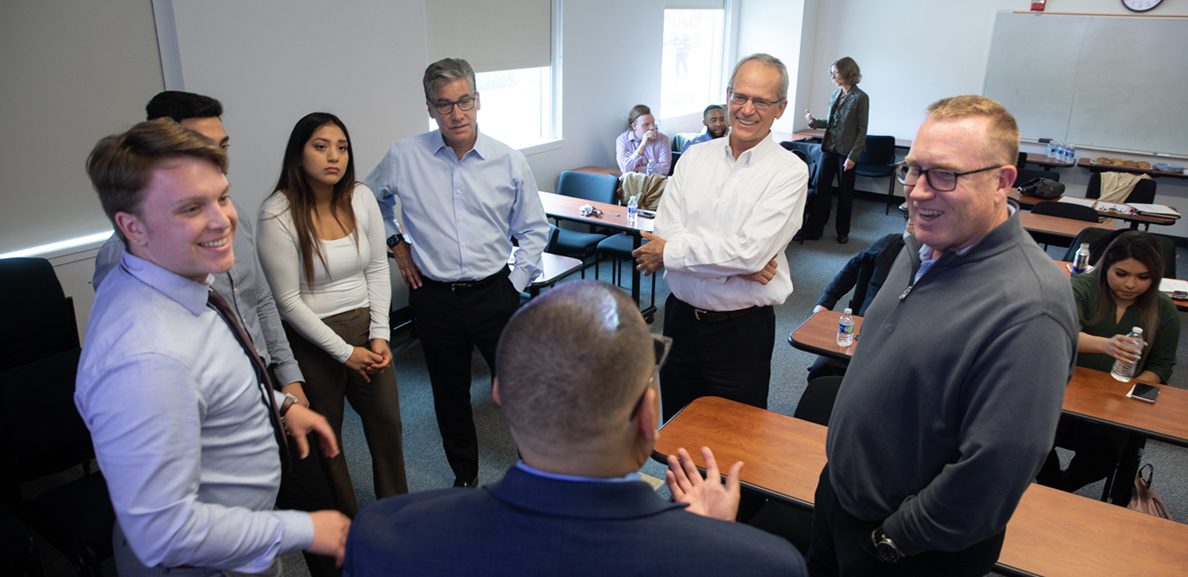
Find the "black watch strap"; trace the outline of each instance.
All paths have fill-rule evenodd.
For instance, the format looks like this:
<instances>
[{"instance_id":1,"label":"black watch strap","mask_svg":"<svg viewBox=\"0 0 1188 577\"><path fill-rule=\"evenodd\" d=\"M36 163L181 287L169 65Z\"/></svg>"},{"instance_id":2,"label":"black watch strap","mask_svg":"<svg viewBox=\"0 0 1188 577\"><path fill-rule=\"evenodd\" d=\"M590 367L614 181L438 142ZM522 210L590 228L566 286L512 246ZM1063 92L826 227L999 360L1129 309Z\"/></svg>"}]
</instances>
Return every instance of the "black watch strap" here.
<instances>
[{"instance_id":1,"label":"black watch strap","mask_svg":"<svg viewBox=\"0 0 1188 577\"><path fill-rule=\"evenodd\" d=\"M403 242L403 237L399 234L395 234L387 238L387 245L389 248L393 248L397 245Z\"/></svg>"}]
</instances>

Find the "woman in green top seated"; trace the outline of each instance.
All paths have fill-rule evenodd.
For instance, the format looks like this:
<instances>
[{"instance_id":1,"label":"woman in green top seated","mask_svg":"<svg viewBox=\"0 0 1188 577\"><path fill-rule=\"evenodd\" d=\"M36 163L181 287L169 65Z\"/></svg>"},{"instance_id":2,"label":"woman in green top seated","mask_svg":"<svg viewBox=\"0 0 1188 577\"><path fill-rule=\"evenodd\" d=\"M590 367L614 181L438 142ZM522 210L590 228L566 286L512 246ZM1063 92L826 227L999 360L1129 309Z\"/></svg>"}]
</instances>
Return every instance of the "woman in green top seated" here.
<instances>
[{"instance_id":1,"label":"woman in green top seated","mask_svg":"<svg viewBox=\"0 0 1188 577\"><path fill-rule=\"evenodd\" d=\"M1129 231L1120 235L1108 247L1094 272L1072 277L1071 282L1081 322L1081 331L1079 335L1077 365L1109 373L1117 359L1137 361L1136 380L1151 383L1168 383L1175 363L1180 331L1180 317L1171 298L1158 290L1159 279L1163 278L1164 264L1161 247L1153 236L1141 231ZM1061 417L1056 436L1056 445L1076 452L1067 469L1062 472L1054 450L1036 480L1042 484L1072 492L1111 474L1118 463L1128 436L1114 427L1089 423L1080 419ZM1141 356L1129 346L1126 335L1135 327L1142 327L1144 346ZM1128 486L1127 480L1118 480Z\"/></svg>"}]
</instances>

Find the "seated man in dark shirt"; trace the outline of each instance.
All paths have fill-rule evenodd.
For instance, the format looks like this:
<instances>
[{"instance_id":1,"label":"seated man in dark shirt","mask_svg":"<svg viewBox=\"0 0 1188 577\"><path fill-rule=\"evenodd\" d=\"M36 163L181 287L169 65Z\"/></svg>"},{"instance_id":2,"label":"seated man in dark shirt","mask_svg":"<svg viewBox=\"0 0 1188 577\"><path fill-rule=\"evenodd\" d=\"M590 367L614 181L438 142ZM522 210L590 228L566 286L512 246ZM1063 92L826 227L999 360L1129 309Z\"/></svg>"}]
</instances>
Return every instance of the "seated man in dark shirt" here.
<instances>
[{"instance_id":1,"label":"seated man in dark shirt","mask_svg":"<svg viewBox=\"0 0 1188 577\"><path fill-rule=\"evenodd\" d=\"M470 491L447 489L385 498L361 510L352 525L344 574L351 576L402 574L415 575L680 575L684 577L733 575L806 575L803 558L786 540L733 521L738 506L740 462L731 467L724 487L709 449L702 449L709 470L705 480L682 471L693 470L684 451L679 452L686 470L670 456L670 485L678 502L663 501L637 472L653 452L660 415L658 373L671 341L650 333L634 302L621 289L595 281L564 282L521 308L508 322L499 340L493 396L505 413L522 458L501 481Z\"/></svg>"},{"instance_id":2,"label":"seated man in dark shirt","mask_svg":"<svg viewBox=\"0 0 1188 577\"><path fill-rule=\"evenodd\" d=\"M863 298L854 314L862 316L877 294L905 243L905 238L913 234L914 224L905 209L903 213L906 220L904 232L888 234L850 259L826 289L813 310L814 314L826 310L832 310L840 298L855 288L864 277L868 279ZM819 377L844 375L849 362L820 356L809 369L808 381L810 382ZM855 289L855 296L861 294L861 290Z\"/></svg>"}]
</instances>

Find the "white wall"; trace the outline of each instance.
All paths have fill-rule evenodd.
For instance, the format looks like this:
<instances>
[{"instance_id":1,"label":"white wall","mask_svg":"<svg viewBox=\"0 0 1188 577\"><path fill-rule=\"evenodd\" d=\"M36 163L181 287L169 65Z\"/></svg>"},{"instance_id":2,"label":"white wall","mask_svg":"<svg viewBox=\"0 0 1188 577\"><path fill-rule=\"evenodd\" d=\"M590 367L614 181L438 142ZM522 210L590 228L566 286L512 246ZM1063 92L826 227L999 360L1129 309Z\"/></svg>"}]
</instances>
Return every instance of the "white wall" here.
<instances>
[{"instance_id":1,"label":"white wall","mask_svg":"<svg viewBox=\"0 0 1188 577\"><path fill-rule=\"evenodd\" d=\"M918 0L883 1L879 0L806 0L806 11L817 9L812 64L799 70L800 82L810 84L807 101L797 109L811 108L816 116L824 116L830 95L835 88L828 75L830 63L841 56L854 57L863 71L862 88L871 98L869 134L888 134L903 138L913 138L929 104L946 96L981 93L996 13L1001 10L1027 11L1031 3L1025 0L968 0L957 2ZM1130 14L1117 0L1050 0L1045 11L1096 14ZM1174 207L1188 217L1188 180L1159 178L1156 201ZM1090 173L1083 168L1059 170L1070 194L1083 195ZM1149 15L1188 15L1188 3L1166 2ZM1183 220L1175 225L1153 227L1151 232L1188 237L1188 223ZM886 180L858 179L859 190L885 190ZM1111 153L1112 157L1161 162L1157 158ZM1037 145L1024 144L1024 151L1043 151ZM806 126L801 113L797 127ZM1086 149L1078 153L1096 155ZM1042 44L1037 41L1037 58Z\"/></svg>"},{"instance_id":2,"label":"white wall","mask_svg":"<svg viewBox=\"0 0 1188 577\"><path fill-rule=\"evenodd\" d=\"M797 66L800 60L804 0L745 0L741 4L737 55L739 59L755 53L767 53L783 61L790 71L789 100L797 93ZM792 100L786 109L782 117L773 124L772 131L778 133L791 133L797 129L796 118L804 113L797 114L797 110Z\"/></svg>"}]
</instances>

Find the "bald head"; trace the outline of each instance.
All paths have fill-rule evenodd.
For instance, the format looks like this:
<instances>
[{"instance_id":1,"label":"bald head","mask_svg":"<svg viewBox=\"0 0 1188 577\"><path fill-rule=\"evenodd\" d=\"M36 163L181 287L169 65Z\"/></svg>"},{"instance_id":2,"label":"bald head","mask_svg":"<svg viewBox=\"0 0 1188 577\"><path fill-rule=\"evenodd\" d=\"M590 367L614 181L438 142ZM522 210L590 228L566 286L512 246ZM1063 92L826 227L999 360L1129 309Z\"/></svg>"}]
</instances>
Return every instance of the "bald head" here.
<instances>
[{"instance_id":1,"label":"bald head","mask_svg":"<svg viewBox=\"0 0 1188 577\"><path fill-rule=\"evenodd\" d=\"M620 432L630 421L630 414L654 368L653 338L634 303L624 291L600 281L574 281L561 284L523 306L506 325L498 346L496 367L500 399L518 445L539 454L554 456L604 450L618 442Z\"/></svg>"}]
</instances>

